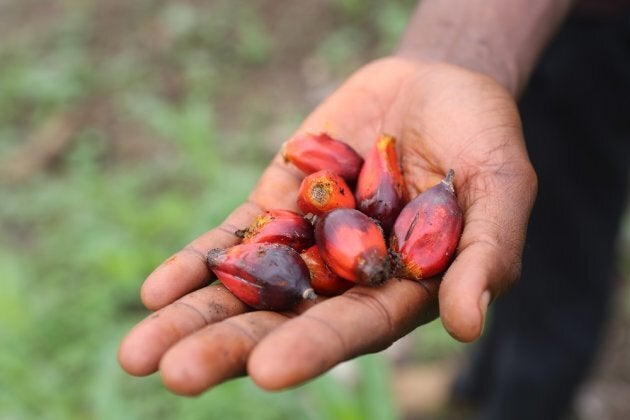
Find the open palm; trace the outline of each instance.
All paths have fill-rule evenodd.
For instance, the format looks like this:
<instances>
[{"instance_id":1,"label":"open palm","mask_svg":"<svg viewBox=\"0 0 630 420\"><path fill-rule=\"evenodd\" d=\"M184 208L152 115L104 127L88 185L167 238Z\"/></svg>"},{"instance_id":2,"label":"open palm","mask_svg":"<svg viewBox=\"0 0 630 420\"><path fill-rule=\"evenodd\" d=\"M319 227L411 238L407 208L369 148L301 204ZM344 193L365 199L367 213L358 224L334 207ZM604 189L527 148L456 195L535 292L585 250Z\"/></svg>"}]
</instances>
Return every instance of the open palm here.
<instances>
[{"instance_id":1,"label":"open palm","mask_svg":"<svg viewBox=\"0 0 630 420\"><path fill-rule=\"evenodd\" d=\"M418 326L440 316L447 330L460 341L472 341L480 335L489 299L503 293L518 277L526 226L536 190L536 179L526 154L517 110L511 96L490 78L455 67L394 57L372 63L357 72L306 119L298 131L328 132L352 145L363 156L381 132L397 136L402 167L411 196L438 182L450 168L455 170L455 187L464 215L464 229L456 258L442 278L419 282L391 279L378 288L357 286L339 296L314 303L304 302L292 312L251 311L220 285L207 285L212 277L205 264L205 255L210 248L231 246L239 240L233 232L249 224L256 215L269 208L296 209L297 190L304 175L276 155L245 203L239 207L219 226L209 231L157 267L142 286L142 301L154 313L134 327L120 346L119 359L123 368L133 375L147 375L159 369L166 386L176 393L197 394L231 377L247 374L262 388L278 389L298 384L320 374L346 359L383 349Z\"/></svg>"}]
</instances>

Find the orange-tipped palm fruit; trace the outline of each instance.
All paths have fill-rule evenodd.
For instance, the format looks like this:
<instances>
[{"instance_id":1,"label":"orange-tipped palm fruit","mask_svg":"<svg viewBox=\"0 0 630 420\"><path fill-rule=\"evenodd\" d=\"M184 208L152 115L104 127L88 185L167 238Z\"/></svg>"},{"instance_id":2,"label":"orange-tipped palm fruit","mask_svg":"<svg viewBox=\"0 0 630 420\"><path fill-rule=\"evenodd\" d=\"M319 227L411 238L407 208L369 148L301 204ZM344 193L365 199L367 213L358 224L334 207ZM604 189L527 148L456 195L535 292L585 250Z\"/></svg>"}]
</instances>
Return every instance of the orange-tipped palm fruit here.
<instances>
[{"instance_id":1,"label":"orange-tipped palm fruit","mask_svg":"<svg viewBox=\"0 0 630 420\"><path fill-rule=\"evenodd\" d=\"M291 246L299 252L311 246L314 242L312 225L301 215L293 211L280 209L272 209L256 217L250 226L244 229L236 231L235 234L242 238L242 243L277 243Z\"/></svg>"},{"instance_id":2,"label":"orange-tipped palm fruit","mask_svg":"<svg viewBox=\"0 0 630 420\"><path fill-rule=\"evenodd\" d=\"M285 143L282 152L283 157L286 162L290 162L304 172L310 174L324 169L328 169L342 177L350 184L354 184L357 178L363 162L363 158L351 147L347 144L332 137L325 133L314 134L310 133L306 133L294 137Z\"/></svg>"},{"instance_id":3,"label":"orange-tipped palm fruit","mask_svg":"<svg viewBox=\"0 0 630 420\"><path fill-rule=\"evenodd\" d=\"M367 215L379 221L384 231L389 232L399 213L405 204L405 188L404 179L398 163L396 151L396 141L394 137L387 135L381 135L366 158L358 178L356 190L357 208Z\"/></svg>"},{"instance_id":4,"label":"orange-tipped palm fruit","mask_svg":"<svg viewBox=\"0 0 630 420\"><path fill-rule=\"evenodd\" d=\"M346 280L361 284L376 285L385 281L389 276L390 268L388 252L381 228L374 220L357 210L345 208L340 208L331 211L316 219L315 224L315 239L322 258L328 267L336 274Z\"/></svg>"},{"instance_id":5,"label":"orange-tipped palm fruit","mask_svg":"<svg viewBox=\"0 0 630 420\"><path fill-rule=\"evenodd\" d=\"M301 211L306 214L310 213L316 215L320 215L336 208L355 208L356 203L352 191L342 177L329 170L321 170L305 177L298 192L297 204Z\"/></svg>"},{"instance_id":6,"label":"orange-tipped palm fruit","mask_svg":"<svg viewBox=\"0 0 630 420\"><path fill-rule=\"evenodd\" d=\"M312 299L316 297L310 285L310 276L309 271L299 253L289 246L279 244L257 243L255 244L240 244L227 249L211 249L207 255L207 264L226 288L247 305L259 310L280 310L289 309L294 306L302 299Z\"/></svg>"},{"instance_id":7,"label":"orange-tipped palm fruit","mask_svg":"<svg viewBox=\"0 0 630 420\"><path fill-rule=\"evenodd\" d=\"M434 276L445 270L451 261L459 242L463 225L463 214L457 202L453 185L454 172L450 170L447 175L441 182L422 193L412 200L403 208L394 225L390 239L390 246L397 258L397 276L417 280Z\"/></svg>"},{"instance_id":8,"label":"orange-tipped palm fruit","mask_svg":"<svg viewBox=\"0 0 630 420\"><path fill-rule=\"evenodd\" d=\"M355 284L345 280L335 274L327 267L320 254L318 247L315 245L300 253L302 258L306 264L310 273L311 282L311 286L318 295L331 297L341 294L353 286Z\"/></svg>"}]
</instances>

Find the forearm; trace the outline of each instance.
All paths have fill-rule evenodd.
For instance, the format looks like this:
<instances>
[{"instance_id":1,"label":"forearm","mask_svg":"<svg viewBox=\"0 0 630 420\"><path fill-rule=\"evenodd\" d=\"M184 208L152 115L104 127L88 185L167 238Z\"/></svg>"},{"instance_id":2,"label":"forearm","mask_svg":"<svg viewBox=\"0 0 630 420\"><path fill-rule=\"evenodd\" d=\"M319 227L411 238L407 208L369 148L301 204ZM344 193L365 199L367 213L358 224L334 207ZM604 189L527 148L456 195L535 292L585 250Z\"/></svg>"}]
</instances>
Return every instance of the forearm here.
<instances>
[{"instance_id":1,"label":"forearm","mask_svg":"<svg viewBox=\"0 0 630 420\"><path fill-rule=\"evenodd\" d=\"M401 55L455 64L490 76L506 87L514 96L518 96L525 85L540 54L568 13L574 1L566 0L422 0L410 22L397 52Z\"/></svg>"}]
</instances>

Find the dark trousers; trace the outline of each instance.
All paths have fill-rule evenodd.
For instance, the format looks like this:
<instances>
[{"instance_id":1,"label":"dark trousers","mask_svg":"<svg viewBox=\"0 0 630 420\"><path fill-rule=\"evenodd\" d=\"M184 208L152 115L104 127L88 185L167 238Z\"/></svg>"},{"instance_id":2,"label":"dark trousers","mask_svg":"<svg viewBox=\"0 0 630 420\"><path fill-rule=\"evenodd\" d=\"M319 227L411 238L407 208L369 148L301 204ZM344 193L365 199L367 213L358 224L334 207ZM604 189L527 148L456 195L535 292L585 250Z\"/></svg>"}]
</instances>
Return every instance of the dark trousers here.
<instances>
[{"instance_id":1,"label":"dark trousers","mask_svg":"<svg viewBox=\"0 0 630 420\"><path fill-rule=\"evenodd\" d=\"M615 290L616 243L628 191L628 171L630 161L630 15L604 20L571 17L545 53L520 103L525 135L531 159L539 177L539 193L530 223L524 256L522 277L517 286L508 294L494 303L484 335L473 352L470 367L461 374L454 387L455 396L472 398L480 404L479 417L485 420L560 419L567 413L578 385L584 379L601 343L612 295Z\"/></svg>"}]
</instances>

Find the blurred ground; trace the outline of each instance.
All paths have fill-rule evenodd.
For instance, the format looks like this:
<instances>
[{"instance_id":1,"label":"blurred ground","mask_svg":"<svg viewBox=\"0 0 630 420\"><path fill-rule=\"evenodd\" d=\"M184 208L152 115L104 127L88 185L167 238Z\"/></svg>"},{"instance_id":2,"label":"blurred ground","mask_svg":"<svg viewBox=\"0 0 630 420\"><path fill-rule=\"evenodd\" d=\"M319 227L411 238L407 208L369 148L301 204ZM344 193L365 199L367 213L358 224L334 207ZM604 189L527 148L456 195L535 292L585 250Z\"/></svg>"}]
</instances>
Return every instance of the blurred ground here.
<instances>
[{"instance_id":1,"label":"blurred ground","mask_svg":"<svg viewBox=\"0 0 630 420\"><path fill-rule=\"evenodd\" d=\"M174 397L163 391L158 378L132 379L120 372L115 360L116 344L129 327L145 315L136 293L142 280L156 264L225 216L244 197L267 160L300 121L329 92L356 67L391 50L404 27L414 1L302 0L79 1L0 0L0 163L0 342L0 389L0 418L248 418L295 418L376 419L393 418L428 419L443 417L448 387L466 347L451 340L436 321L414 333L383 355L365 358L299 390L270 395L258 392L247 381L235 381L194 401ZM630 413L630 363L630 294L620 293L604 352L576 406L575 419L623 419ZM249 408L237 403L245 398L252 402Z\"/></svg>"},{"instance_id":2,"label":"blurred ground","mask_svg":"<svg viewBox=\"0 0 630 420\"><path fill-rule=\"evenodd\" d=\"M630 278L626 273L625 280L620 280L620 288L613 311L604 343L588 380L584 383L575 403L573 411L567 420L626 420L630 411L630 360L627 355L630 350ZM470 414L470 410L449 406L448 390L458 368L464 361L463 346L459 351L447 350L440 352L438 358L413 358L405 362L394 365L393 383L397 402L407 420L444 420L465 418ZM413 345L422 345L422 331L418 330L415 334L420 340Z\"/></svg>"}]
</instances>

